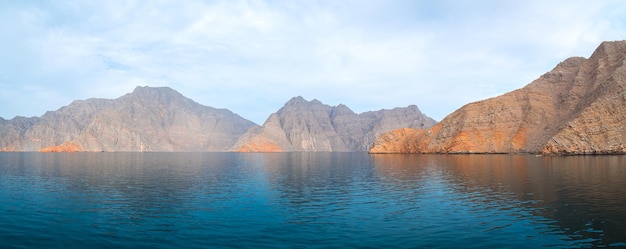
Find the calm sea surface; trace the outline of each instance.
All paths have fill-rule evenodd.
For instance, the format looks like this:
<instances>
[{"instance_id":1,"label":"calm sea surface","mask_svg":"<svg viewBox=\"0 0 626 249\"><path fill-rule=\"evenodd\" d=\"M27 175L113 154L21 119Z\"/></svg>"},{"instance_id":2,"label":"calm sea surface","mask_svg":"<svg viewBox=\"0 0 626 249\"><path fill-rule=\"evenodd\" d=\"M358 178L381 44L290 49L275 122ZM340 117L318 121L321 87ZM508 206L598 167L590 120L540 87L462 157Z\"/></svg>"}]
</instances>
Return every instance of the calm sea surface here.
<instances>
[{"instance_id":1,"label":"calm sea surface","mask_svg":"<svg viewBox=\"0 0 626 249\"><path fill-rule=\"evenodd\" d=\"M364 153L273 153L267 154L207 153L0 153L0 248L256 248L265 247L304 248L355 247L384 248L539 248L626 247L626 156L540 157L521 155L371 155Z\"/></svg>"}]
</instances>

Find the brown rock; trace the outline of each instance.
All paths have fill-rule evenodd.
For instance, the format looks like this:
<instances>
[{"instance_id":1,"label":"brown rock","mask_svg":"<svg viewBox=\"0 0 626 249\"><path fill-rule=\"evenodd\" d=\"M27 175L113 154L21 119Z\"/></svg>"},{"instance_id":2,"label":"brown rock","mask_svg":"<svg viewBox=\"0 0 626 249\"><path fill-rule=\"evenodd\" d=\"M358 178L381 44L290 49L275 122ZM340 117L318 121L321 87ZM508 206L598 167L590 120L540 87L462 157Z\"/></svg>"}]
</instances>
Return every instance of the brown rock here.
<instances>
[{"instance_id":1,"label":"brown rock","mask_svg":"<svg viewBox=\"0 0 626 249\"><path fill-rule=\"evenodd\" d=\"M373 153L420 153L420 146L418 138L424 137L428 130L423 129L401 128L383 134L377 138L370 152Z\"/></svg>"},{"instance_id":2,"label":"brown rock","mask_svg":"<svg viewBox=\"0 0 626 249\"><path fill-rule=\"evenodd\" d=\"M394 139L411 147L405 148L381 137L370 151L374 153L406 151L425 153L530 153L588 154L621 153L626 152L626 68L624 64L626 57L626 41L603 42L589 59L577 57L569 58L558 65L552 70L525 87L494 98L468 104L451 114L427 132L421 133L408 144L401 138Z\"/></svg>"},{"instance_id":3,"label":"brown rock","mask_svg":"<svg viewBox=\"0 0 626 249\"><path fill-rule=\"evenodd\" d=\"M57 146L52 146L40 149L39 152L76 152L83 151L83 150L80 146L73 142L66 142L62 144Z\"/></svg>"},{"instance_id":4,"label":"brown rock","mask_svg":"<svg viewBox=\"0 0 626 249\"><path fill-rule=\"evenodd\" d=\"M254 137L252 140L248 141L237 150L236 152L284 152L284 151L281 146L277 144L273 141L269 139L262 137Z\"/></svg>"},{"instance_id":5,"label":"brown rock","mask_svg":"<svg viewBox=\"0 0 626 249\"><path fill-rule=\"evenodd\" d=\"M14 146L13 148L12 146L10 147L6 147L0 148L0 152L17 152L17 151Z\"/></svg>"}]
</instances>

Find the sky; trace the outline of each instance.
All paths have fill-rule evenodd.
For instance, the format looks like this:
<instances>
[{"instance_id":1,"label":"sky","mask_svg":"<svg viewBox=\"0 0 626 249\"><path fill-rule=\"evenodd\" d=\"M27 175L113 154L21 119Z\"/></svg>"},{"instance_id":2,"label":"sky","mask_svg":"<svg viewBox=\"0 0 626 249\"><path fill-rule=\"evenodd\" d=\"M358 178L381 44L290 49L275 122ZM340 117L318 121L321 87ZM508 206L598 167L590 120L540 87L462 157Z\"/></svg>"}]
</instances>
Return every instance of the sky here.
<instances>
[{"instance_id":1,"label":"sky","mask_svg":"<svg viewBox=\"0 0 626 249\"><path fill-rule=\"evenodd\" d=\"M196 0L174 1L107 0L27 1L0 0L0 117L8 119L18 116L41 116L47 111L56 110L78 99L119 97L139 86L168 86L201 104L217 108L226 108L260 125L292 97L301 96L308 100L316 99L331 106L345 104L357 113L374 110L417 105L422 112L438 121L465 104L502 94L522 87L550 70L561 61L572 56L588 57L602 41L626 39L626 1L597 0L593 1L500 0L488 1L406 0L330 0L204 1Z\"/></svg>"}]
</instances>

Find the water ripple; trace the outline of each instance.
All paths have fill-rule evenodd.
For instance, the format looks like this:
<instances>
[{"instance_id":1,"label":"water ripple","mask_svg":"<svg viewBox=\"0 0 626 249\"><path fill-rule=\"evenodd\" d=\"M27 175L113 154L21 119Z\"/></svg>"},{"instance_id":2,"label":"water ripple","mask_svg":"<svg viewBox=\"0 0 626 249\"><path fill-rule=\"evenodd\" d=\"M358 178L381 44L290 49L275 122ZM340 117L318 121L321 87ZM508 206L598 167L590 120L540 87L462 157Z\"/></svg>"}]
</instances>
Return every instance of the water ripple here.
<instances>
[{"instance_id":1,"label":"water ripple","mask_svg":"<svg viewBox=\"0 0 626 249\"><path fill-rule=\"evenodd\" d=\"M625 157L592 157L543 158L503 155L372 155L362 153L282 153L260 154L216 153L94 153L60 154L0 153L0 248L65 248L69 247L152 248L226 248L239 247L330 248L341 247L368 248L539 248L618 247L626 245L626 180Z\"/></svg>"}]
</instances>

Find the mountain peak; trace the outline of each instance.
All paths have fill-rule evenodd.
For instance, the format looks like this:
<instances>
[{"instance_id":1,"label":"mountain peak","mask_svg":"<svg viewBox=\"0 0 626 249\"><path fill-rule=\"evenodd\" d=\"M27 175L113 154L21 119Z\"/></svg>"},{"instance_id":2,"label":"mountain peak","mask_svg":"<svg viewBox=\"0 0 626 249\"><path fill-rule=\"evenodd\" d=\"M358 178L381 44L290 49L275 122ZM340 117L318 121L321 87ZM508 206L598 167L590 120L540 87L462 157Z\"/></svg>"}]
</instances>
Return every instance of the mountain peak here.
<instances>
[{"instance_id":1,"label":"mountain peak","mask_svg":"<svg viewBox=\"0 0 626 249\"><path fill-rule=\"evenodd\" d=\"M159 87L141 86L137 86L130 95L178 95L182 96L180 93L173 89L169 87Z\"/></svg>"},{"instance_id":2,"label":"mountain peak","mask_svg":"<svg viewBox=\"0 0 626 249\"><path fill-rule=\"evenodd\" d=\"M302 103L306 103L310 102L306 100L301 96L297 96L292 98L287 102L286 102L285 106L290 105L298 104Z\"/></svg>"},{"instance_id":3,"label":"mountain peak","mask_svg":"<svg viewBox=\"0 0 626 249\"><path fill-rule=\"evenodd\" d=\"M417 113L422 113L422 112L417 105L409 105L407 108L408 110L413 111Z\"/></svg>"},{"instance_id":4,"label":"mountain peak","mask_svg":"<svg viewBox=\"0 0 626 249\"><path fill-rule=\"evenodd\" d=\"M299 96L291 98L288 102L287 101L281 110L284 110L285 108L290 109L298 109L306 107L306 108L314 106L318 108L330 108L330 106L326 105L318 100L316 99L309 101L300 96Z\"/></svg>"},{"instance_id":5,"label":"mountain peak","mask_svg":"<svg viewBox=\"0 0 626 249\"><path fill-rule=\"evenodd\" d=\"M122 98L133 99L137 99L143 101L162 103L166 104L177 103L188 105L193 103L197 104L196 102L184 96L177 91L169 87L162 87L138 86L130 93L123 96Z\"/></svg>"},{"instance_id":6,"label":"mountain peak","mask_svg":"<svg viewBox=\"0 0 626 249\"><path fill-rule=\"evenodd\" d=\"M340 104L333 108L332 115L334 116L342 114L355 114L349 107L343 104Z\"/></svg>"},{"instance_id":7,"label":"mountain peak","mask_svg":"<svg viewBox=\"0 0 626 249\"><path fill-rule=\"evenodd\" d=\"M596 51L610 51L614 52L617 51L626 52L626 40L621 40L617 41L605 41L600 44L597 48Z\"/></svg>"}]
</instances>

